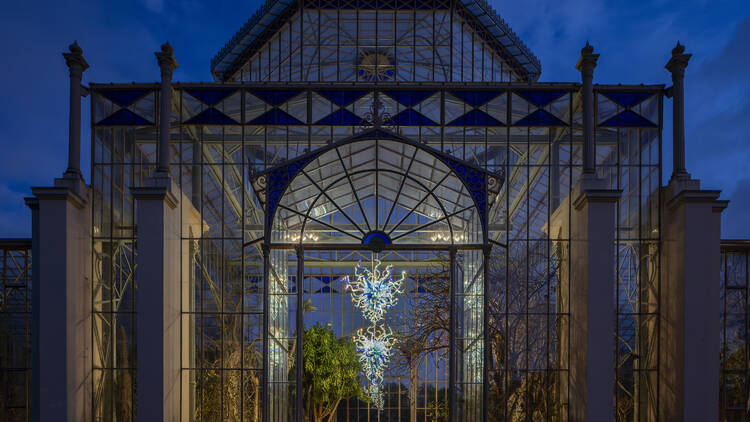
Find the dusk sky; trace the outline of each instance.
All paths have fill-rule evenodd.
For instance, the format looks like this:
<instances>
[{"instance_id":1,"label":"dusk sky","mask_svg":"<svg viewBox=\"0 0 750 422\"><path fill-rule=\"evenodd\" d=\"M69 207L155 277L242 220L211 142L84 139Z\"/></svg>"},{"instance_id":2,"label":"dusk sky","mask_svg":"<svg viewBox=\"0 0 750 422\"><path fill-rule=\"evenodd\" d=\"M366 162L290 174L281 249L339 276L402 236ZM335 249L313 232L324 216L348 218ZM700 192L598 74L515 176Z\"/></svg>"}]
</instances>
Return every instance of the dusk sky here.
<instances>
[{"instance_id":1,"label":"dusk sky","mask_svg":"<svg viewBox=\"0 0 750 422\"><path fill-rule=\"evenodd\" d=\"M91 67L84 74L83 83L131 82L157 82L160 76L154 53L166 39L173 45L180 67L175 71L174 81L210 81L209 61L260 6L260 0L242 2L138 0L117 2L4 2L0 15L0 46L5 58L0 69L0 146L4 152L0 158L0 237L31 237L31 219L22 199L31 195L30 186L50 186L67 166L68 108L68 72L61 54L76 39ZM595 74L595 83L672 84L665 66L677 39L693 54L686 76L687 171L702 181L702 188L723 189L722 198L732 200L723 216L722 237L728 239L750 238L750 99L750 0L658 1L612 0L535 0L513 1L489 1L542 62L543 71L540 81L578 82L581 75L573 68L587 39L601 55ZM83 100L82 166L85 179L90 183L90 97ZM664 119L663 177L665 183L671 173L671 100L666 100Z\"/></svg>"}]
</instances>

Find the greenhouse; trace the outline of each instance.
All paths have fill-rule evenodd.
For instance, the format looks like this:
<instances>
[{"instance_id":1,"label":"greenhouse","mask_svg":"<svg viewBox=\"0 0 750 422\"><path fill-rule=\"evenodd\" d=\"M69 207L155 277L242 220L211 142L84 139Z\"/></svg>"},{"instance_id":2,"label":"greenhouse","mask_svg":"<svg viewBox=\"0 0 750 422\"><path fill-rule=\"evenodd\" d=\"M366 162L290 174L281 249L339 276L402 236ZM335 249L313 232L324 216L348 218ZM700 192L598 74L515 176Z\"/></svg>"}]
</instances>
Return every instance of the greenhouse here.
<instances>
[{"instance_id":1,"label":"greenhouse","mask_svg":"<svg viewBox=\"0 0 750 422\"><path fill-rule=\"evenodd\" d=\"M581 81L541 83L541 63L484 0L319 0L296 2L268 0L211 61L212 82L172 82L179 55L167 42L156 54L161 76L160 83L80 83L88 64L76 43L64 54L71 73L71 153L68 171L51 188L33 188L35 283L53 285L49 274L65 269L65 282L52 286L33 303L55 310L33 324L41 333L37 365L67 369L43 371L31 385L58 399L33 408L41 417L65 411L69 420L118 421L583 421L717 420L720 373L719 328L684 315L719 315L719 214L726 205L715 191L704 191L684 168L683 76L689 56L678 43L667 66L674 85L592 84L598 56L588 43L570 63L581 71ZM80 95L90 93L92 158L90 186L80 178ZM662 186L662 128L665 97L674 108L674 173L668 186ZM45 257L61 253L52 247L67 238L66 265ZM746 374L741 386L721 395L724 403L748 385ZM43 352L57 342L67 345L63 355ZM682 385L687 376L706 381L689 388ZM715 405L700 407L694 401L715 396ZM693 279L715 280L715 292Z\"/></svg>"}]
</instances>

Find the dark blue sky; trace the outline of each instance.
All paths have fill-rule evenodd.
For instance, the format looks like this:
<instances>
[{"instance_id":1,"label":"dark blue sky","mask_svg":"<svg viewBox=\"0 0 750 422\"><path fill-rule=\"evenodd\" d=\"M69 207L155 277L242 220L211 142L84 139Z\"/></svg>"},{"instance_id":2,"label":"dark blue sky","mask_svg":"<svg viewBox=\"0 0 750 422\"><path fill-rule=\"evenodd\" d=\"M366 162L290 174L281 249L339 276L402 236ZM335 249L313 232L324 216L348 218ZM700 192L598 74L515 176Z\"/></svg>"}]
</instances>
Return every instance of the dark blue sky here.
<instances>
[{"instance_id":1,"label":"dark blue sky","mask_svg":"<svg viewBox=\"0 0 750 422\"><path fill-rule=\"evenodd\" d=\"M61 54L73 40L78 40L91 67L84 75L84 83L99 82L159 81L159 73L153 53L168 38L180 64L174 76L177 81L210 81L209 64L211 58L256 10L261 0L240 2L139 0L118 2L61 2L57 1L5 2L0 11L0 47L5 58L0 69L0 163L0 236L30 236L30 213L23 203L23 197L30 195L30 186L47 186L65 170L67 157L68 74ZM601 55L595 76L595 83L672 83L664 66L678 38L694 56L687 72L687 167L693 176L701 179L703 188L723 189L722 197L733 201L723 217L723 238L750 238L750 143L750 0L654 1L618 0L531 0L517 1L489 0L496 9L541 60L543 68L542 81L577 81L581 78L574 68L581 48L588 39ZM84 176L89 181L90 143L88 99L84 100L82 141ZM671 173L671 101L665 111L664 146L664 179Z\"/></svg>"}]
</instances>

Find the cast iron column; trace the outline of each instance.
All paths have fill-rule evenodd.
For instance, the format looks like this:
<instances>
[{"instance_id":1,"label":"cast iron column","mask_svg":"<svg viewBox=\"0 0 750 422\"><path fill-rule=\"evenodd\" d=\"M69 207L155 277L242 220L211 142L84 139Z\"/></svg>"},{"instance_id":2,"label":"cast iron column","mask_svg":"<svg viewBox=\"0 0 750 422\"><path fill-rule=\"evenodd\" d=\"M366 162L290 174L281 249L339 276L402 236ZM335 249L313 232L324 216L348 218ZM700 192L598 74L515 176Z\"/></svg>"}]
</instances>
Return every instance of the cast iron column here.
<instances>
[{"instance_id":1,"label":"cast iron column","mask_svg":"<svg viewBox=\"0 0 750 422\"><path fill-rule=\"evenodd\" d=\"M75 41L74 43L69 46L69 53L63 53L67 65L69 69L70 93L69 134L69 149L68 166L65 174L65 178L81 179L80 162L80 144L81 122L81 88L82 74L89 66L82 54L82 50Z\"/></svg>"},{"instance_id":2,"label":"cast iron column","mask_svg":"<svg viewBox=\"0 0 750 422\"><path fill-rule=\"evenodd\" d=\"M595 174L594 120L593 74L599 54L593 54L594 48L587 42L585 46L581 51L581 56L576 66L577 70L581 71L582 79L582 93L584 137L583 154L583 174Z\"/></svg>"},{"instance_id":3,"label":"cast iron column","mask_svg":"<svg viewBox=\"0 0 750 422\"><path fill-rule=\"evenodd\" d=\"M161 51L155 53L161 72L161 80L159 110L159 131L158 154L158 163L156 172L165 175L169 175L169 149L170 127L169 117L171 113L171 101L172 93L171 82L173 71L179 66L173 54L173 47L167 42L161 46Z\"/></svg>"},{"instance_id":4,"label":"cast iron column","mask_svg":"<svg viewBox=\"0 0 750 422\"><path fill-rule=\"evenodd\" d=\"M673 95L673 172L671 178L689 179L690 175L686 170L685 159L684 101L684 80L685 70L691 56L690 54L684 54L685 48L678 42L676 46L672 51L672 55L665 67L671 74L673 83L672 93Z\"/></svg>"}]
</instances>

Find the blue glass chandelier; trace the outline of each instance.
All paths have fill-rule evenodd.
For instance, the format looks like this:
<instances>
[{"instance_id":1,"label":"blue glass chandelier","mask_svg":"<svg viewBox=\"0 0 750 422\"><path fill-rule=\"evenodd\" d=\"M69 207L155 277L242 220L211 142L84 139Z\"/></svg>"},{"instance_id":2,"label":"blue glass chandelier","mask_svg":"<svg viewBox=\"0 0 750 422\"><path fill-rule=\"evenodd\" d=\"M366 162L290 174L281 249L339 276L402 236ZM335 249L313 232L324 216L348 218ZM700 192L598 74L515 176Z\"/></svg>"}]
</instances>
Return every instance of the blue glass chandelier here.
<instances>
[{"instance_id":1,"label":"blue glass chandelier","mask_svg":"<svg viewBox=\"0 0 750 422\"><path fill-rule=\"evenodd\" d=\"M396 342L393 332L390 328L381 323L388 309L396 305L399 295L403 292L401 288L406 275L405 270L398 279L392 276L392 266L388 265L384 270L380 269L382 262L375 259L372 270L363 267L360 260L355 269L355 275L353 279L347 277L347 286L351 292L353 304L361 310L362 314L370 323L369 327L359 329L354 336L355 345L366 377L369 383L366 390L368 396L376 407L382 410L384 402L381 387L385 370L390 359L392 349Z\"/></svg>"}]
</instances>

